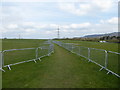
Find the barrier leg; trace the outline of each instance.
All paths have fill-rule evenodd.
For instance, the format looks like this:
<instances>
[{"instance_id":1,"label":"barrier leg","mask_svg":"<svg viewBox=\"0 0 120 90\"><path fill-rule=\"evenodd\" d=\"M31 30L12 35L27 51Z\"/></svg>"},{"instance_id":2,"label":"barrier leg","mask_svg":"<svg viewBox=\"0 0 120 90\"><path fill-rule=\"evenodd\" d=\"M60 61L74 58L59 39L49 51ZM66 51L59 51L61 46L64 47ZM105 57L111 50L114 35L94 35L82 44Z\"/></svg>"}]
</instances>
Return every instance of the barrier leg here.
<instances>
[{"instance_id":1,"label":"barrier leg","mask_svg":"<svg viewBox=\"0 0 120 90\"><path fill-rule=\"evenodd\" d=\"M39 58L39 61L41 61L41 58Z\"/></svg>"},{"instance_id":2,"label":"barrier leg","mask_svg":"<svg viewBox=\"0 0 120 90\"><path fill-rule=\"evenodd\" d=\"M102 67L99 71L103 70L105 68Z\"/></svg>"},{"instance_id":3,"label":"barrier leg","mask_svg":"<svg viewBox=\"0 0 120 90\"><path fill-rule=\"evenodd\" d=\"M34 61L36 63L37 63L35 59Z\"/></svg>"},{"instance_id":4,"label":"barrier leg","mask_svg":"<svg viewBox=\"0 0 120 90\"><path fill-rule=\"evenodd\" d=\"M1 68L0 69L0 70L4 72L6 71Z\"/></svg>"},{"instance_id":5,"label":"barrier leg","mask_svg":"<svg viewBox=\"0 0 120 90\"><path fill-rule=\"evenodd\" d=\"M9 66L8 64L8 69L11 70L10 64Z\"/></svg>"}]
</instances>

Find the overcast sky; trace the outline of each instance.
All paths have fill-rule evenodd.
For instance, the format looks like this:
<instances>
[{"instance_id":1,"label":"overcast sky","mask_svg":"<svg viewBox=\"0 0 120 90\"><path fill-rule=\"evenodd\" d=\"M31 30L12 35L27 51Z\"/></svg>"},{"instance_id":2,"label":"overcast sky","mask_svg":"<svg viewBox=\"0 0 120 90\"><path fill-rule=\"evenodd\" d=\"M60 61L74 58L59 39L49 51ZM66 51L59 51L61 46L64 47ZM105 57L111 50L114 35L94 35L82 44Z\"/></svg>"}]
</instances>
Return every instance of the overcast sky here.
<instances>
[{"instance_id":1,"label":"overcast sky","mask_svg":"<svg viewBox=\"0 0 120 90\"><path fill-rule=\"evenodd\" d=\"M118 31L118 1L116 0L2 0L2 2L0 6L0 19L2 22L2 26L0 26L0 34L1 32L3 37L12 38L18 38L19 34L22 38L56 38L57 36L57 31L58 25L60 28L60 36L61 38L66 37L80 37L85 35L94 34L98 34L116 32Z\"/></svg>"}]
</instances>

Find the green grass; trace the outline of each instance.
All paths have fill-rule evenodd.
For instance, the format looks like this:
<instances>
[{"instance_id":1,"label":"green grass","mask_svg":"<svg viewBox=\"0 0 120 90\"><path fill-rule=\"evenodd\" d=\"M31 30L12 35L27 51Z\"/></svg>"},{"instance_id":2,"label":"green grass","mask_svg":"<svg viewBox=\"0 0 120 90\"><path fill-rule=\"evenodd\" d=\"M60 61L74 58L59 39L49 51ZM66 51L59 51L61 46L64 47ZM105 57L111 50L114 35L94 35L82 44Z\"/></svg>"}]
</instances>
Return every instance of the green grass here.
<instances>
[{"instance_id":1,"label":"green grass","mask_svg":"<svg viewBox=\"0 0 120 90\"><path fill-rule=\"evenodd\" d=\"M27 48L36 48L42 45L44 41L47 41L45 40L41 40L37 39L39 40L33 39L19 39L21 40L17 39L5 39L3 40L2 41L2 50L13 49Z\"/></svg>"},{"instance_id":2,"label":"green grass","mask_svg":"<svg viewBox=\"0 0 120 90\"><path fill-rule=\"evenodd\" d=\"M119 86L119 82L118 84L119 79L115 76L110 74L108 75L106 74L107 72L103 70L104 71L99 71L100 67L94 64L89 62L89 64L85 59L74 54L56 45L55 46L55 53L48 57L42 58L42 61L37 61L37 63L31 62L21 64L10 67L13 69L10 72L7 68L3 68L7 71L2 73L3 75L3 79L2 84L3 82L3 88L118 88ZM24 47L24 46L28 47L35 47L39 46L39 42L41 42L41 40L37 43L35 45L33 44L27 44L29 43L33 43L32 40L29 42L26 41L23 47L21 45L19 41L19 40L15 42L17 42L19 43L15 48ZM11 47L10 44L5 43L6 47L6 48ZM11 43L10 41L9 43ZM29 54L28 56L30 56ZM4 41L3 42L4 44Z\"/></svg>"}]
</instances>

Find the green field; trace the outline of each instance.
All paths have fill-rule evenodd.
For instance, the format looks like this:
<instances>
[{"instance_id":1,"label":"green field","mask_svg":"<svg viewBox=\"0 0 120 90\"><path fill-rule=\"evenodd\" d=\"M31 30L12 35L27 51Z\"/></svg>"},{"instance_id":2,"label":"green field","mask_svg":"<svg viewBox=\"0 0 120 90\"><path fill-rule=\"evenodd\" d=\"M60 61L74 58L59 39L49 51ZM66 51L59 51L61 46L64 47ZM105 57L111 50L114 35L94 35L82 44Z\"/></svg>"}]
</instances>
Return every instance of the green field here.
<instances>
[{"instance_id":1,"label":"green field","mask_svg":"<svg viewBox=\"0 0 120 90\"><path fill-rule=\"evenodd\" d=\"M7 71L2 73L3 77L2 78L3 88L118 88L119 86L119 80L116 76L112 75L111 74L107 75L105 70L99 71L100 67L96 65L93 63L89 62L85 59L72 53L57 45L55 45L55 53L48 57L44 57L41 62L39 61L36 62L38 63L30 62L17 65L11 67L12 69L10 72L7 68L3 68ZM38 47L42 45L42 43L46 40L3 40L2 45L3 43L3 50L9 49L28 48ZM63 42L72 43L76 43L81 45L82 46L97 48L104 49L112 51L117 51L118 49L118 44L114 43L103 43L93 42L73 41L65 41ZM16 53L13 54L14 56L19 55L16 57L21 56L17 59L19 59L19 61L28 57L34 56L34 51L29 51L29 53L24 52ZM9 52L8 55L7 60L6 63L10 62L9 63L14 61L14 59L8 59L12 57L11 56Z\"/></svg>"},{"instance_id":2,"label":"green field","mask_svg":"<svg viewBox=\"0 0 120 90\"><path fill-rule=\"evenodd\" d=\"M37 39L39 40L33 39L19 39L21 40L17 39L5 39L3 40L2 41L2 50L13 49L27 48L36 48L42 45L43 42L47 40L41 40Z\"/></svg>"}]
</instances>

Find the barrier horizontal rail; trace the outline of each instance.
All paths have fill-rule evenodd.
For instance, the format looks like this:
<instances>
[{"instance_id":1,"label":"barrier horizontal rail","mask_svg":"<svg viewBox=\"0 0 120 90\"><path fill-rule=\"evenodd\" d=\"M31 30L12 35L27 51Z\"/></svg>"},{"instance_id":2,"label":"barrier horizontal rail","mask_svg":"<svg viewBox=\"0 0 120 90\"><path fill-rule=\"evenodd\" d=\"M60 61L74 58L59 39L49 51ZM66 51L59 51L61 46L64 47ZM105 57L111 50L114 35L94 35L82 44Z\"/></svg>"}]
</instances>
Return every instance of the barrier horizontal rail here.
<instances>
[{"instance_id":1,"label":"barrier horizontal rail","mask_svg":"<svg viewBox=\"0 0 120 90\"><path fill-rule=\"evenodd\" d=\"M35 48L24 48L20 49L11 49L2 51L2 52L11 51L20 50L24 50L33 49L37 49Z\"/></svg>"},{"instance_id":2,"label":"barrier horizontal rail","mask_svg":"<svg viewBox=\"0 0 120 90\"><path fill-rule=\"evenodd\" d=\"M102 68L98 71L100 71L104 69L107 71L107 74L111 73L116 76L120 78L120 73L118 69L118 62L119 58L118 60L118 55L120 55L120 53L117 52L109 51L102 49L91 48L80 46L76 46L72 44L64 43L60 41L53 41L53 43L55 43L60 46L71 52L76 54L87 59L89 63L90 62L94 63L101 67ZM110 55L111 52L113 55ZM96 55L97 53L97 57Z\"/></svg>"},{"instance_id":3,"label":"barrier horizontal rail","mask_svg":"<svg viewBox=\"0 0 120 90\"><path fill-rule=\"evenodd\" d=\"M53 52L54 54L54 46L50 40L48 42L47 40L47 45L46 46L42 46L35 48L26 48L16 49L12 49L0 51L0 55L2 60L2 65L0 66L0 70L5 72L5 69L4 71L2 67L8 67L9 70L11 70L11 67L9 66L11 66L23 63L33 61L36 63L37 60L40 60L41 62L41 58L45 57L46 56L50 56ZM34 55L34 58L27 60L20 61L16 62L13 63L13 62L10 63L5 65L4 63L5 61L4 57L5 58L4 54L7 52L22 51L20 50L25 50L23 51L28 50L34 50L35 51L33 57ZM39 52L42 53L44 53L40 55ZM44 43L43 45L45 45ZM23 59L23 56L22 57Z\"/></svg>"}]
</instances>

